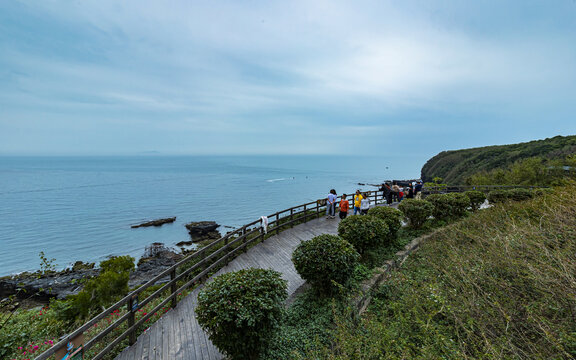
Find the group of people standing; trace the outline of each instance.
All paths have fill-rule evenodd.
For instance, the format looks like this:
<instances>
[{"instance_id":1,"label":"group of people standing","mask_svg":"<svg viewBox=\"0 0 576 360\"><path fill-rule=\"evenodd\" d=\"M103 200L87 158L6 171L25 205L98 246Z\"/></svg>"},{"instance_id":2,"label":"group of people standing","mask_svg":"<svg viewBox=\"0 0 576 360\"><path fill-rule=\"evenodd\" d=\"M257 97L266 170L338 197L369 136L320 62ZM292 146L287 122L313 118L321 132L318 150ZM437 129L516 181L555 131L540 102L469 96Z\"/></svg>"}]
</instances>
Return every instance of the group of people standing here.
<instances>
[{"instance_id":1,"label":"group of people standing","mask_svg":"<svg viewBox=\"0 0 576 360\"><path fill-rule=\"evenodd\" d=\"M401 186L394 180L391 185L387 182L382 185L378 190L384 192L384 197L386 198L387 204L391 204L394 202L401 202L404 198L413 199L411 198L421 199L421 193L423 185L421 181L417 181L414 186L410 181L407 185Z\"/></svg>"},{"instance_id":2,"label":"group of people standing","mask_svg":"<svg viewBox=\"0 0 576 360\"><path fill-rule=\"evenodd\" d=\"M354 211L354 215L360 214L363 215L367 214L370 207L370 201L367 193L361 193L359 189L354 196L353 207ZM331 189L329 194L327 198L326 208L326 212L327 218L331 219L335 218L337 195L335 190ZM346 194L343 194L339 203L339 215L340 219L346 218L348 214L350 205Z\"/></svg>"},{"instance_id":3,"label":"group of people standing","mask_svg":"<svg viewBox=\"0 0 576 360\"><path fill-rule=\"evenodd\" d=\"M406 198L412 198L421 199L422 181L418 181L415 185L408 183L409 185L401 186L394 180L391 185L386 182L378 190L384 192L384 196L388 205L392 204L394 202L399 202ZM367 214L370 207L370 202L368 194L357 190L354 196L353 205L354 215L360 214L363 215ZM331 189L326 201L326 214L328 219L335 219L337 195L335 189ZM339 203L339 215L340 219L346 218L348 214L350 205L346 194L343 194Z\"/></svg>"}]
</instances>

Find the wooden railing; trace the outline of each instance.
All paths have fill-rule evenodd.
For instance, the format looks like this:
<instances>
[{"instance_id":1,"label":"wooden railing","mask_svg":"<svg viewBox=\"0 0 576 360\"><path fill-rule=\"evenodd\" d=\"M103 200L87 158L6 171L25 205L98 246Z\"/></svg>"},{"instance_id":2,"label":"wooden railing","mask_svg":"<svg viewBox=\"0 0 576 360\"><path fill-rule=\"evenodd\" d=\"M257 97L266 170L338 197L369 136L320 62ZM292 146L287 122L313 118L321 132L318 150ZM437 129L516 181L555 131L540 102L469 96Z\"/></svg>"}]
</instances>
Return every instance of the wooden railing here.
<instances>
[{"instance_id":1,"label":"wooden railing","mask_svg":"<svg viewBox=\"0 0 576 360\"><path fill-rule=\"evenodd\" d=\"M93 327L114 312L125 308L123 314L101 332L83 344L83 351L87 352L96 344L106 339L107 345L92 358L101 359L127 338L129 346L135 343L140 328L156 313L167 305L173 308L177 306L178 294L204 281L213 273L237 256L240 251L245 251L250 245L263 241L268 237L296 224L308 221L320 217L325 208L320 201L313 201L274 213L267 216L269 220L267 233L261 226L261 219L256 220L228 233L183 259L176 264L157 275L142 286L133 291L77 329L61 338L59 342L36 358L36 360L46 360L75 339L81 338L85 332ZM163 298L161 302L136 321L136 312L154 300ZM144 299L138 297L162 279L169 276L170 280ZM376 204L385 201L382 191L366 191L369 195L370 200ZM115 338L105 338L125 323L128 328ZM350 203L353 199L353 193L347 199ZM338 201L342 200L339 195Z\"/></svg>"}]
</instances>

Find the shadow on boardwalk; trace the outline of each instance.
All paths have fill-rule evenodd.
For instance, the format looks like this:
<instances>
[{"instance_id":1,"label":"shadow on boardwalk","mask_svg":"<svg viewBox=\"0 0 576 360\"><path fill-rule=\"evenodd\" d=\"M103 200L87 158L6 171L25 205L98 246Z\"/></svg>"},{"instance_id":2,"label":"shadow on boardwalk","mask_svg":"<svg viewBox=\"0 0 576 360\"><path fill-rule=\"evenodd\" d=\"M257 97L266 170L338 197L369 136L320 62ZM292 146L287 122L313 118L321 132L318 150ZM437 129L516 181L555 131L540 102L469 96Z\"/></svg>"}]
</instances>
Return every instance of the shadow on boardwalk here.
<instances>
[{"instance_id":1,"label":"shadow on boardwalk","mask_svg":"<svg viewBox=\"0 0 576 360\"><path fill-rule=\"evenodd\" d=\"M194 310L197 304L197 295L202 287L198 287L179 303L176 308L169 311L140 336L134 345L125 349L116 359L120 360L161 359L222 359L223 355L212 344L197 322ZM282 277L288 281L288 296L292 295L304 282L297 273L291 261L291 256L294 248L302 241L311 239L315 236L322 234L337 234L337 227L339 219L328 220L322 217L282 232L253 247L239 256L219 271L215 275L251 267L264 268L271 268L282 273Z\"/></svg>"}]
</instances>

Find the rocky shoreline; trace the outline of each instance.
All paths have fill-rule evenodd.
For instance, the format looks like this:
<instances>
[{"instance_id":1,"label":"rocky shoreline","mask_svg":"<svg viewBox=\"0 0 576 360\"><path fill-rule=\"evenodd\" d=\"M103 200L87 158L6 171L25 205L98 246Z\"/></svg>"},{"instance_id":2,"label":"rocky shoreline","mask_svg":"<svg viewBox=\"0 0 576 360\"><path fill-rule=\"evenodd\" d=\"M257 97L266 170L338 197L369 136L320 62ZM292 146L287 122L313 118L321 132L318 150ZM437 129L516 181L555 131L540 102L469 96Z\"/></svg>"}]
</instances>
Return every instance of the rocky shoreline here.
<instances>
[{"instance_id":1,"label":"rocky shoreline","mask_svg":"<svg viewBox=\"0 0 576 360\"><path fill-rule=\"evenodd\" d=\"M0 300L14 296L21 302L33 305L49 303L51 298L62 299L79 292L83 287L84 281L98 275L100 271L93 263L84 263L78 260L72 267L61 271L27 272L15 275L0 277ZM154 277L175 264L182 259L185 255L195 251L197 249L187 249L186 246L210 242L221 237L220 233L216 230L220 225L213 221L203 221L199 222L193 222L185 225L191 237L191 241L178 243L179 251L167 247L162 243L154 243L147 246L144 254L138 261L135 270L130 273L129 285L131 289L144 284ZM159 279L158 284L169 280L168 275L165 279Z\"/></svg>"}]
</instances>

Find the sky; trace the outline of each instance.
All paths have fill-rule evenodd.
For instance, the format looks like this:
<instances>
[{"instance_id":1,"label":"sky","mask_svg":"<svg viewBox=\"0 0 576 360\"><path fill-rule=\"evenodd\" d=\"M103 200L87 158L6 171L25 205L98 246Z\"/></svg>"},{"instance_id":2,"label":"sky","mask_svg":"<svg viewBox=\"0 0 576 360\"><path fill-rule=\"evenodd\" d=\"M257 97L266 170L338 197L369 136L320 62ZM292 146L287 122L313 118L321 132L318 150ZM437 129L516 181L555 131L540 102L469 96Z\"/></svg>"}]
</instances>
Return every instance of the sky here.
<instances>
[{"instance_id":1,"label":"sky","mask_svg":"<svg viewBox=\"0 0 576 360\"><path fill-rule=\"evenodd\" d=\"M287 154L335 154L399 156L422 164L440 151L482 146L516 143L556 136L576 134L576 0L476 0L472 1L302 0L283 1L235 0L125 0L27 1L5 0L0 1L0 155Z\"/></svg>"}]
</instances>

